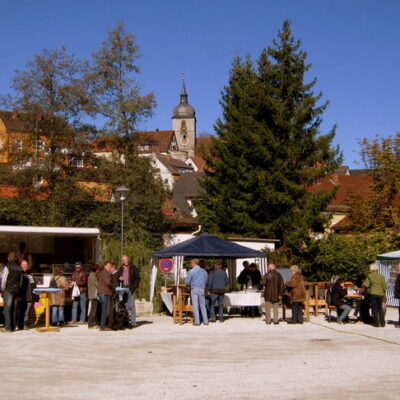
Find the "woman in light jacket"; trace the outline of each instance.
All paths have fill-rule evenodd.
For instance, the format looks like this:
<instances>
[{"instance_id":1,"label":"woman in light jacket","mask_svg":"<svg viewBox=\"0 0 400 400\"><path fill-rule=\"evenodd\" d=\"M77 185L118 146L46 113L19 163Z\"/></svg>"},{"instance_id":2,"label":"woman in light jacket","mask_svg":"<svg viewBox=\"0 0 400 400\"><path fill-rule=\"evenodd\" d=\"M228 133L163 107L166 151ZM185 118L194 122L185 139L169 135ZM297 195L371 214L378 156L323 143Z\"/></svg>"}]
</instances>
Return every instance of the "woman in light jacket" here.
<instances>
[{"instance_id":1,"label":"woman in light jacket","mask_svg":"<svg viewBox=\"0 0 400 400\"><path fill-rule=\"evenodd\" d=\"M69 289L69 285L67 279L62 274L63 268L60 266L56 266L54 269L53 275L50 286L57 288L62 289L62 292L52 293L51 298L52 322L53 325L63 326L64 322L64 314L65 296L65 292Z\"/></svg>"}]
</instances>

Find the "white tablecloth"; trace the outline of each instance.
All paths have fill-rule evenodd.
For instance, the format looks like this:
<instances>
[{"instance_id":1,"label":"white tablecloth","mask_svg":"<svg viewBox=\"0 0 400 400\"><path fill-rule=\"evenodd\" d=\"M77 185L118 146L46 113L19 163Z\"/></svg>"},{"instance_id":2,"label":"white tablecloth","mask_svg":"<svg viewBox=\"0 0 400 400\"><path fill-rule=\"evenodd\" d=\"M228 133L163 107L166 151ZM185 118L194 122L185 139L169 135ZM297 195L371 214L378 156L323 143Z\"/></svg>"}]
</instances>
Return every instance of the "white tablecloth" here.
<instances>
[{"instance_id":1,"label":"white tablecloth","mask_svg":"<svg viewBox=\"0 0 400 400\"><path fill-rule=\"evenodd\" d=\"M245 306L259 306L261 305L262 295L261 293L238 293L232 292L234 293L226 293L224 297L224 307Z\"/></svg>"},{"instance_id":2,"label":"white tablecloth","mask_svg":"<svg viewBox=\"0 0 400 400\"><path fill-rule=\"evenodd\" d=\"M160 293L161 298L167 308L172 315L173 310L172 295L172 293L170 292L166 292L164 293Z\"/></svg>"},{"instance_id":3,"label":"white tablecloth","mask_svg":"<svg viewBox=\"0 0 400 400\"><path fill-rule=\"evenodd\" d=\"M231 293L226 293L224 297L224 307L245 306L260 306L262 301L262 293L244 293L240 292L236 293L235 292ZM171 291L166 293L160 293L161 298L166 306L170 313L172 313L173 309L172 299L172 295Z\"/></svg>"}]
</instances>

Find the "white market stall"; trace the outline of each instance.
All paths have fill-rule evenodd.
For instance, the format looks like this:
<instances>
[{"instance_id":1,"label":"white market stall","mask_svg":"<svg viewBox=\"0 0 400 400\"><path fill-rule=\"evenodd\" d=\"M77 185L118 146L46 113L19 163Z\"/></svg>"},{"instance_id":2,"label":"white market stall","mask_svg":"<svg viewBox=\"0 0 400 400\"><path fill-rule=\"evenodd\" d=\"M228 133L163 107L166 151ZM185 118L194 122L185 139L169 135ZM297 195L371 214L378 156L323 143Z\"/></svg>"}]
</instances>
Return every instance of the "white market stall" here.
<instances>
[{"instance_id":1,"label":"white market stall","mask_svg":"<svg viewBox=\"0 0 400 400\"><path fill-rule=\"evenodd\" d=\"M236 277L236 258L255 258L260 268L261 275L265 274L267 270L267 254L220 238L207 233L204 233L198 236L169 247L160 251L153 253L153 265L150 286L150 302L154 296L155 284L158 271L159 260L165 258L172 258L174 265L173 271L175 284L178 284L182 276L183 261L185 257L195 258L213 258L226 260L228 268L228 274L231 286L235 283Z\"/></svg>"},{"instance_id":2,"label":"white market stall","mask_svg":"<svg viewBox=\"0 0 400 400\"><path fill-rule=\"evenodd\" d=\"M60 227L28 226L22 226L0 225L0 257L5 260L10 251L18 252L20 244L24 243L27 251L32 260L32 268L33 272L43 272L42 269L49 270L52 265L58 264L62 265L66 263L72 264L78 260L85 264L97 263L100 259L101 243L99 228Z\"/></svg>"},{"instance_id":3,"label":"white market stall","mask_svg":"<svg viewBox=\"0 0 400 400\"><path fill-rule=\"evenodd\" d=\"M387 294L387 305L392 306L399 306L399 299L394 298L394 287L395 281L397 276L396 267L400 262L400 250L396 251L381 254L377 256L377 265L378 263L380 273L385 276L388 287Z\"/></svg>"}]
</instances>

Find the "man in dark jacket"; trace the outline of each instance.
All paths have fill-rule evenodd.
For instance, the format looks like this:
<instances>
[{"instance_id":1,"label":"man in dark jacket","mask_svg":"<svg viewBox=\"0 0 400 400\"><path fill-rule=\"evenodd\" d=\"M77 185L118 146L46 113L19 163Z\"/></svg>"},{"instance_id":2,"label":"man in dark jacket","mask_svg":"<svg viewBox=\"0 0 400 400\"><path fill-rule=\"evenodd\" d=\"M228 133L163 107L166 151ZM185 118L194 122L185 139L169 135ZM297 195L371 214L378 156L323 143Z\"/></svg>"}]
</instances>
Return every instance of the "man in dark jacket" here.
<instances>
[{"instance_id":1,"label":"man in dark jacket","mask_svg":"<svg viewBox=\"0 0 400 400\"><path fill-rule=\"evenodd\" d=\"M21 260L21 268L23 272L22 277L20 294L19 295L17 311L18 316L17 318L18 328L21 329L28 330L29 314L32 304L37 298L37 295L33 294L33 290L36 286L35 282L32 276L29 272L29 262L26 260Z\"/></svg>"},{"instance_id":2,"label":"man in dark jacket","mask_svg":"<svg viewBox=\"0 0 400 400\"><path fill-rule=\"evenodd\" d=\"M136 306L135 308L136 289L138 288L140 281L140 276L138 268L130 262L129 258L126 254L121 257L121 266L118 271L118 278L124 288L128 289L127 294L126 308L128 312L130 320L130 327L134 327L137 326L136 321Z\"/></svg>"},{"instance_id":3,"label":"man in dark jacket","mask_svg":"<svg viewBox=\"0 0 400 400\"><path fill-rule=\"evenodd\" d=\"M246 288L247 288L247 285L250 278L251 280L251 275L250 266L248 261L244 261L243 264L244 269L242 270L237 279L237 282L241 285L241 289Z\"/></svg>"},{"instance_id":4,"label":"man in dark jacket","mask_svg":"<svg viewBox=\"0 0 400 400\"><path fill-rule=\"evenodd\" d=\"M209 274L208 278L207 287L207 291L211 293L210 316L210 322L216 322L215 306L218 306L218 314L220 322L224 322L223 312L224 300L225 286L230 282L226 273L222 268L222 263L218 261L215 265L215 269Z\"/></svg>"},{"instance_id":5,"label":"man in dark jacket","mask_svg":"<svg viewBox=\"0 0 400 400\"><path fill-rule=\"evenodd\" d=\"M111 328L107 327L107 320L109 309L109 305L112 297L114 293L114 288L112 282L111 271L113 263L107 260L99 273L98 278L98 294L100 302L101 308L100 331L111 331Z\"/></svg>"},{"instance_id":6,"label":"man in dark jacket","mask_svg":"<svg viewBox=\"0 0 400 400\"><path fill-rule=\"evenodd\" d=\"M277 273L275 264L268 264L268 271L262 279L262 285L264 285L265 312L265 318L266 324L271 324L271 307L273 310L273 322L275 325L279 324L278 313L278 307L279 301L282 297L285 291L285 287L283 279L281 274L278 271Z\"/></svg>"},{"instance_id":7,"label":"man in dark jacket","mask_svg":"<svg viewBox=\"0 0 400 400\"><path fill-rule=\"evenodd\" d=\"M88 278L88 273L84 270L81 262L75 262L75 269L72 274L71 282L71 286L76 284L81 294L73 299L72 312L72 319L71 323L75 323L84 324L86 317L87 294ZM78 323L78 305L80 309L80 317Z\"/></svg>"},{"instance_id":8,"label":"man in dark jacket","mask_svg":"<svg viewBox=\"0 0 400 400\"><path fill-rule=\"evenodd\" d=\"M400 268L400 263L396 265L396 270L398 273L395 283L394 288L394 295L396 299L400 299ZM398 325L397 323L395 326L396 328L400 328L400 300L399 301L398 309L399 315Z\"/></svg>"},{"instance_id":9,"label":"man in dark jacket","mask_svg":"<svg viewBox=\"0 0 400 400\"><path fill-rule=\"evenodd\" d=\"M251 263L249 267L251 274L252 289L259 289L260 283L262 278L261 273L255 263Z\"/></svg>"},{"instance_id":10,"label":"man in dark jacket","mask_svg":"<svg viewBox=\"0 0 400 400\"><path fill-rule=\"evenodd\" d=\"M22 283L22 274L23 272L16 260L16 256L14 252L10 252L8 256L8 261L6 266L3 271L1 292L3 293L4 309L4 317L5 321L4 328L1 329L2 332L10 333L15 329L17 316L17 302Z\"/></svg>"},{"instance_id":11,"label":"man in dark jacket","mask_svg":"<svg viewBox=\"0 0 400 400\"><path fill-rule=\"evenodd\" d=\"M343 279L339 277L336 281L331 290L332 296L332 305L336 307L338 311L338 323L343 324L345 319L346 319L352 308L345 301L345 296L347 295L347 291L345 288Z\"/></svg>"}]
</instances>

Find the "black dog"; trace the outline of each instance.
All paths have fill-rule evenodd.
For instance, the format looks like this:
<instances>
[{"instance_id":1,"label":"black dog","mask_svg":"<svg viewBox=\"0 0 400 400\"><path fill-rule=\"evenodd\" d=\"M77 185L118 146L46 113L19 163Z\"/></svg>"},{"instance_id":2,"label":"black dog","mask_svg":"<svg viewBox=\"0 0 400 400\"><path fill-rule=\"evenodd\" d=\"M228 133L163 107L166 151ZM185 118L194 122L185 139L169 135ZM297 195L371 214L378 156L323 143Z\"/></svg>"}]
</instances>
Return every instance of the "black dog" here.
<instances>
[{"instance_id":1,"label":"black dog","mask_svg":"<svg viewBox=\"0 0 400 400\"><path fill-rule=\"evenodd\" d=\"M116 304L114 310L114 317L112 325L112 329L115 330L124 330L125 328L129 328L129 315L126 309L125 302L117 298L116 300Z\"/></svg>"}]
</instances>

